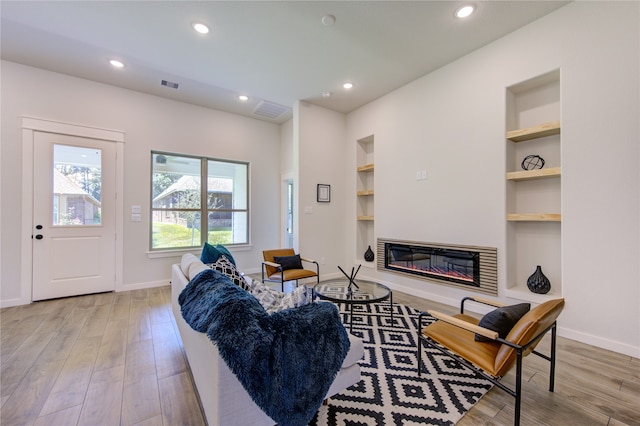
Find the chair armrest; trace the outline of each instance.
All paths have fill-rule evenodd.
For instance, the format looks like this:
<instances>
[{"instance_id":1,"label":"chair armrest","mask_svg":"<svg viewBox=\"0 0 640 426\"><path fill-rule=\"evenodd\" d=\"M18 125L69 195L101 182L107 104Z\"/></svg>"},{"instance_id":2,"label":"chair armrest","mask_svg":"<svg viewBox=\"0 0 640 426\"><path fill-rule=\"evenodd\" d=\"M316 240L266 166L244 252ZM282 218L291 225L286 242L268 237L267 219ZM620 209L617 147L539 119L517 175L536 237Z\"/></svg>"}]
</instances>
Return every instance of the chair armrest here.
<instances>
[{"instance_id":1,"label":"chair armrest","mask_svg":"<svg viewBox=\"0 0 640 426\"><path fill-rule=\"evenodd\" d=\"M306 258L301 257L301 260L307 262L311 263L315 263L317 264L318 262L314 260Z\"/></svg>"},{"instance_id":2,"label":"chair armrest","mask_svg":"<svg viewBox=\"0 0 640 426\"><path fill-rule=\"evenodd\" d=\"M462 320L446 314L435 311L427 311L429 315L437 319L466 330L483 336L493 340L497 340L499 336L497 332Z\"/></svg>"},{"instance_id":3,"label":"chair armrest","mask_svg":"<svg viewBox=\"0 0 640 426\"><path fill-rule=\"evenodd\" d=\"M470 301L499 308L500 307L507 306L507 304L479 297L474 296L472 297L468 296L470 297L464 297L461 302L460 307L460 313L464 315L464 308L465 302Z\"/></svg>"},{"instance_id":4,"label":"chair armrest","mask_svg":"<svg viewBox=\"0 0 640 426\"><path fill-rule=\"evenodd\" d=\"M262 261L263 265L266 265L271 266L277 268L279 268L281 265L277 263L268 261Z\"/></svg>"}]
</instances>

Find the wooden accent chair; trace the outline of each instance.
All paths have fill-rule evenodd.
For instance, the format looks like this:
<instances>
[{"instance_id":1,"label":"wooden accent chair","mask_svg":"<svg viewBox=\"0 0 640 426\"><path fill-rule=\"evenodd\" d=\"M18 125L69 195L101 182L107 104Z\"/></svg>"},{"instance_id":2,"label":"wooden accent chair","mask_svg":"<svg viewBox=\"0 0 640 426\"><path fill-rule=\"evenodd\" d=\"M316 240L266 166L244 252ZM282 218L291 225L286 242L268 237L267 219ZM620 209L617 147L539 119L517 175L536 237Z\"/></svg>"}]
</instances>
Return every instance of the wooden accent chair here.
<instances>
[{"instance_id":1,"label":"wooden accent chair","mask_svg":"<svg viewBox=\"0 0 640 426\"><path fill-rule=\"evenodd\" d=\"M418 376L421 372L421 361L422 343L435 348L455 359L464 366L476 372L515 398L515 409L514 424L519 426L520 418L522 382L522 359L532 353L550 362L549 391L554 392L556 341L556 320L564 306L564 299L551 300L534 307L519 320L504 339L499 337L498 332L478 326L479 320L464 313L464 305L467 300L500 308L505 305L477 297L467 297L462 300L459 314L451 316L434 311L423 312L419 315L418 332ZM545 355L533 350L548 331L551 331L550 356ZM515 389L507 386L499 381L515 363L516 367ZM438 320L423 328L423 320L426 315L430 315ZM475 334L487 337L489 341L475 341Z\"/></svg>"},{"instance_id":2,"label":"wooden accent chair","mask_svg":"<svg viewBox=\"0 0 640 426\"><path fill-rule=\"evenodd\" d=\"M262 281L276 282L280 282L284 292L284 282L289 281L296 281L296 287L299 279L315 277L318 284L319 282L319 266L317 261L305 258L300 256L300 268L288 269L275 261L275 257L283 257L296 256L293 248L287 248L283 249L263 250L263 256L264 260L262 264ZM301 262L314 263L316 271L303 268Z\"/></svg>"}]
</instances>

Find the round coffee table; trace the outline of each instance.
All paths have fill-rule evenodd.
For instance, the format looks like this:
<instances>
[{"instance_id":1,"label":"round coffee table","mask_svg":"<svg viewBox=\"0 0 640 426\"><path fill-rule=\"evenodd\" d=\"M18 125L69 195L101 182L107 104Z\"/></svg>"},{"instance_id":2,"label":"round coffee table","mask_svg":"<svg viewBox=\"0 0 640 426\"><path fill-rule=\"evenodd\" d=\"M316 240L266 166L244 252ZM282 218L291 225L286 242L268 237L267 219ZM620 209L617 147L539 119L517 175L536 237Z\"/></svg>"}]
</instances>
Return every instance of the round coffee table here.
<instances>
[{"instance_id":1,"label":"round coffee table","mask_svg":"<svg viewBox=\"0 0 640 426\"><path fill-rule=\"evenodd\" d=\"M350 279L333 279L326 281L320 282L313 287L313 299L317 296L322 299L337 303L345 303L348 307L349 311L350 325L349 331L352 331L353 321L353 304L370 304L390 299L390 317L392 325L393 323L393 306L392 291L384 285L375 282L363 280L354 280L350 287Z\"/></svg>"}]
</instances>

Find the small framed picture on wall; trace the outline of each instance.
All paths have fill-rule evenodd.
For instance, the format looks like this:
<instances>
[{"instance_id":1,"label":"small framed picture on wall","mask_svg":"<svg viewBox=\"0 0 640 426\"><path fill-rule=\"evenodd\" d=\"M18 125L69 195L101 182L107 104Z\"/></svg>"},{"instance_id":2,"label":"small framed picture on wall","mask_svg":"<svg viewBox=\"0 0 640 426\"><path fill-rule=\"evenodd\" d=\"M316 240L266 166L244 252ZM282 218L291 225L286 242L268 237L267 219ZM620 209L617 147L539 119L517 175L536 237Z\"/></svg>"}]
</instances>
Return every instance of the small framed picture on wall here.
<instances>
[{"instance_id":1,"label":"small framed picture on wall","mask_svg":"<svg viewBox=\"0 0 640 426\"><path fill-rule=\"evenodd\" d=\"M331 190L331 189L330 185L326 184L318 184L317 187L317 202L330 202Z\"/></svg>"}]
</instances>

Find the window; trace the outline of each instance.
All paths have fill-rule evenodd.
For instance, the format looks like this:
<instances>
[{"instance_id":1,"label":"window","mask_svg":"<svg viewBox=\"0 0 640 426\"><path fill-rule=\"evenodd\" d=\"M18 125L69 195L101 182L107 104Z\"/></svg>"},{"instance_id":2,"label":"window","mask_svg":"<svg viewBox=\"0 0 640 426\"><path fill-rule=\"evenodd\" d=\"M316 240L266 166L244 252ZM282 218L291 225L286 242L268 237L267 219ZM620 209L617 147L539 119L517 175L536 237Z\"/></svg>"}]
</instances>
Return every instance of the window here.
<instances>
[{"instance_id":1,"label":"window","mask_svg":"<svg viewBox=\"0 0 640 426\"><path fill-rule=\"evenodd\" d=\"M248 243L249 216L248 205L248 163L182 155L152 151L151 156L152 165L151 212L151 250L200 247L205 243L229 245Z\"/></svg>"},{"instance_id":2,"label":"window","mask_svg":"<svg viewBox=\"0 0 640 426\"><path fill-rule=\"evenodd\" d=\"M53 144L53 191L52 222L53 226L92 226L101 225L102 153L101 149L88 148L57 144Z\"/></svg>"}]
</instances>

